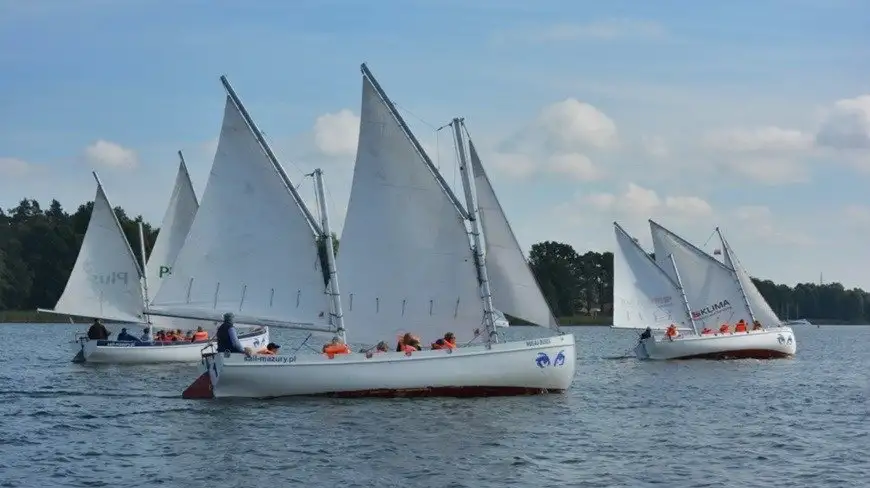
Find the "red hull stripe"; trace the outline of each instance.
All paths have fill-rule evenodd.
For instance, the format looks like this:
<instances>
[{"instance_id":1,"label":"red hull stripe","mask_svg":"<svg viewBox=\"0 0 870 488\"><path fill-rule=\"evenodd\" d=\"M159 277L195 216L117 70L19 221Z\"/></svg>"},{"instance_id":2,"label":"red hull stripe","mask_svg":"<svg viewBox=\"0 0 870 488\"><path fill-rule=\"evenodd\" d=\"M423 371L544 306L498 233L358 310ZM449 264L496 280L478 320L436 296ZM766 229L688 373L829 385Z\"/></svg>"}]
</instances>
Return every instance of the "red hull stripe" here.
<instances>
[{"instance_id":1,"label":"red hull stripe","mask_svg":"<svg viewBox=\"0 0 870 488\"><path fill-rule=\"evenodd\" d=\"M715 360L728 359L772 359L785 358L791 355L780 351L761 349L745 349L732 351L701 354L671 358L676 360L691 359L711 359Z\"/></svg>"}]
</instances>

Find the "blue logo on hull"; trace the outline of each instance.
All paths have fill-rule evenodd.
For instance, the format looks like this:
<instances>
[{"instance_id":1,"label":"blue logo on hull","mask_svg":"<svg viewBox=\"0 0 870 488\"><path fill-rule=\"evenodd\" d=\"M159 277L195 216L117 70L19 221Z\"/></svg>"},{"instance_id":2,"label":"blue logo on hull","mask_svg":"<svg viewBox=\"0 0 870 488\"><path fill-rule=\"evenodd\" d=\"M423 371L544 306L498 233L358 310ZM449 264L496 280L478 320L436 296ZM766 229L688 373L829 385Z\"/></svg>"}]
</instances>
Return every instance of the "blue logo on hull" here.
<instances>
[{"instance_id":1,"label":"blue logo on hull","mask_svg":"<svg viewBox=\"0 0 870 488\"><path fill-rule=\"evenodd\" d=\"M543 352L539 352L535 360L536 365L541 368L544 368L551 365L551 361L548 355ZM566 357L562 349L554 358L552 362L552 366L556 367L564 365Z\"/></svg>"}]
</instances>

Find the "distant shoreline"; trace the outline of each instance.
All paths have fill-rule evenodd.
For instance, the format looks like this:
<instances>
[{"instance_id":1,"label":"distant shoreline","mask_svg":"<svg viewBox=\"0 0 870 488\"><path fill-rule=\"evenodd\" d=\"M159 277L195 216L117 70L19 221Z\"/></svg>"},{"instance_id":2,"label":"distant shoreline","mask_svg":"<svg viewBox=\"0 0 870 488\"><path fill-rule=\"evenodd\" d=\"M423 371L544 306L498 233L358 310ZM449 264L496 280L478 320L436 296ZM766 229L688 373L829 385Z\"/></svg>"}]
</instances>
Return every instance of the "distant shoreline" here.
<instances>
[{"instance_id":1,"label":"distant shoreline","mask_svg":"<svg viewBox=\"0 0 870 488\"><path fill-rule=\"evenodd\" d=\"M63 315L27 310L9 310L0 312L0 324L7 323L35 323L52 324L69 322L69 318ZM580 316L558 317L557 322L563 326L608 326L612 324L612 317L608 315L591 316L579 315ZM817 319L807 319L814 325L866 325L857 323L845 323L839 320ZM72 317L73 323L80 324L90 323L92 319L83 317ZM520 321L511 318L512 325L519 326L532 324L524 324Z\"/></svg>"}]
</instances>

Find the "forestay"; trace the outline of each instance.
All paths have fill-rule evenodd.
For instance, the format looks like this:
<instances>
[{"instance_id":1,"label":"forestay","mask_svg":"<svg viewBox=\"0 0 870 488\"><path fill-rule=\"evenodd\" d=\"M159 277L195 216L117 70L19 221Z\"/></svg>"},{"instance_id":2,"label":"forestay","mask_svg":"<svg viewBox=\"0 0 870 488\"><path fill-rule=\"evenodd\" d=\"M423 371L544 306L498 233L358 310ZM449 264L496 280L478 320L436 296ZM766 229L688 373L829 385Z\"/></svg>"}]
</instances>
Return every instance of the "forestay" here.
<instances>
[{"instance_id":1,"label":"forestay","mask_svg":"<svg viewBox=\"0 0 870 488\"><path fill-rule=\"evenodd\" d=\"M474 330L483 326L483 307L470 246L463 219L369 78L364 75L358 148L349 203L343 230L337 266L341 274L342 302L350 336L357 342L372 343L382 340L392 341L403 332L414 332L425 342L435 340L448 331L454 332L460 342L472 340Z\"/></svg>"},{"instance_id":2,"label":"forestay","mask_svg":"<svg viewBox=\"0 0 870 488\"><path fill-rule=\"evenodd\" d=\"M139 266L102 186L98 181L96 194L89 222L78 256L64 290L53 311L62 314L129 322L142 322L141 314L144 306L140 281L141 274Z\"/></svg>"},{"instance_id":3,"label":"forestay","mask_svg":"<svg viewBox=\"0 0 870 488\"><path fill-rule=\"evenodd\" d=\"M230 312L259 319L308 324L327 324L329 306L319 261L314 231L234 103L227 96L222 129L213 164L200 206L170 275L166 277L152 304L165 309Z\"/></svg>"},{"instance_id":4,"label":"forestay","mask_svg":"<svg viewBox=\"0 0 870 488\"><path fill-rule=\"evenodd\" d=\"M750 276L735 255L729 244L720 233L723 249L723 257L725 265L733 269L742 286L747 300L756 320L759 320L762 325L768 327L781 325L781 321L754 284Z\"/></svg>"},{"instance_id":5,"label":"forestay","mask_svg":"<svg viewBox=\"0 0 870 488\"><path fill-rule=\"evenodd\" d=\"M485 244L487 270L495 307L502 312L535 324L555 328L557 323L525 258L480 160L474 145L469 138L469 150L476 191L478 208Z\"/></svg>"},{"instance_id":6,"label":"forestay","mask_svg":"<svg viewBox=\"0 0 870 488\"><path fill-rule=\"evenodd\" d=\"M678 284L668 276L650 256L614 221L614 229L617 244L613 259L614 275L614 299L613 328L643 329L647 327L654 329L665 329L672 324L683 330L693 330L683 297Z\"/></svg>"},{"instance_id":7,"label":"forestay","mask_svg":"<svg viewBox=\"0 0 870 488\"><path fill-rule=\"evenodd\" d=\"M698 326L715 327L722 323L732 324L742 319L750 322L751 318L735 274L732 270L711 256L650 219L650 223L656 263L675 280L675 274L667 256L672 254L678 270L682 285L692 309L692 316Z\"/></svg>"}]
</instances>

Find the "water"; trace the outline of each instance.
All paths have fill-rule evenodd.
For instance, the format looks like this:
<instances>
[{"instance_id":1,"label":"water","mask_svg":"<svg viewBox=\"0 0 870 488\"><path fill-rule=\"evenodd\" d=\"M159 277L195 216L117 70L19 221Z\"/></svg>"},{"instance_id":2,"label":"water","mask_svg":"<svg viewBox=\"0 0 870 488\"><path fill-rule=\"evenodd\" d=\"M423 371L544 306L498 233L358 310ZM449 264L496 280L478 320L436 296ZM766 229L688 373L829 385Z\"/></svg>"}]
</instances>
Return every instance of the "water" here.
<instances>
[{"instance_id":1,"label":"water","mask_svg":"<svg viewBox=\"0 0 870 488\"><path fill-rule=\"evenodd\" d=\"M290 399L266 401L185 401L179 393L197 374L196 366L166 365L145 367L71 364L70 325L4 325L0 330L0 404L0 487L271 486L424 487L728 487L861 486L869 474L868 379L870 327L797 327L798 357L792 360L738 361L642 362L622 356L633 341L632 334L596 327L570 328L577 338L578 372L571 391L563 395L481 399L404 399L382 400ZM537 333L535 328L516 328L513 332L527 336ZM289 346L281 331L273 331L275 341Z\"/></svg>"}]
</instances>

